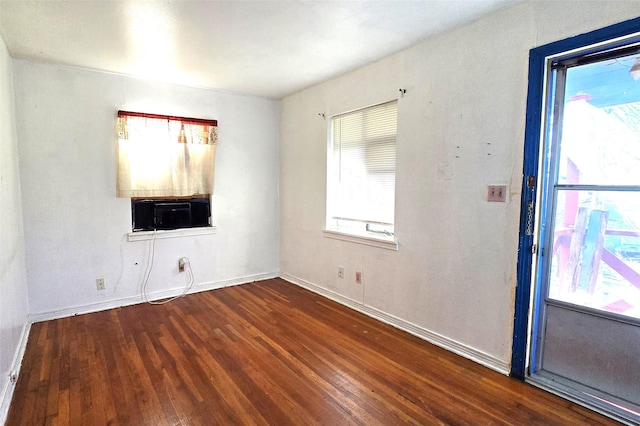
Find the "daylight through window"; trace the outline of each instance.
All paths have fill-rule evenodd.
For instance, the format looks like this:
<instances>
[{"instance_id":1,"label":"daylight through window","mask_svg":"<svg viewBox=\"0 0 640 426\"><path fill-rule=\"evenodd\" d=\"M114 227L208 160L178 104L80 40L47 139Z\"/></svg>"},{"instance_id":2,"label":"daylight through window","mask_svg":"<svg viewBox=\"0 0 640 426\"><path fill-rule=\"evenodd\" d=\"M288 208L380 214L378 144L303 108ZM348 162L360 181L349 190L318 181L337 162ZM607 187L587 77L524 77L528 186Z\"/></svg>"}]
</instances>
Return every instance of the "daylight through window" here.
<instances>
[{"instance_id":1,"label":"daylight through window","mask_svg":"<svg viewBox=\"0 0 640 426\"><path fill-rule=\"evenodd\" d=\"M329 145L327 203L327 229L350 234L393 240L394 230L396 152L397 102L393 101L335 116L331 120L331 135Z\"/></svg>"},{"instance_id":2,"label":"daylight through window","mask_svg":"<svg viewBox=\"0 0 640 426\"><path fill-rule=\"evenodd\" d=\"M213 188L215 147L217 142L217 121L210 120L174 117L118 111L118 160L117 197L181 197L199 194L212 194Z\"/></svg>"},{"instance_id":3,"label":"daylight through window","mask_svg":"<svg viewBox=\"0 0 640 426\"><path fill-rule=\"evenodd\" d=\"M132 231L144 231L202 227L210 227L210 196L213 192L215 147L217 142L217 121L118 111L118 161L117 196L131 198Z\"/></svg>"}]
</instances>

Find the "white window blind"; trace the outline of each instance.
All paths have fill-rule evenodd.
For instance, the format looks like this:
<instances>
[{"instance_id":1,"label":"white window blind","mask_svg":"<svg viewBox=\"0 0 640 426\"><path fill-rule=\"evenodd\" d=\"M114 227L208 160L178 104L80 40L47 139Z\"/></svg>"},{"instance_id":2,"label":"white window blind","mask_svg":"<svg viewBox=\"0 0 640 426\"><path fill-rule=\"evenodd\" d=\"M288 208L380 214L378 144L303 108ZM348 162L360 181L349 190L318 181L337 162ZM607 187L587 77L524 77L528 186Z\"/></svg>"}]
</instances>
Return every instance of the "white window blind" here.
<instances>
[{"instance_id":1,"label":"white window blind","mask_svg":"<svg viewBox=\"0 0 640 426\"><path fill-rule=\"evenodd\" d=\"M359 234L375 234L389 236L393 234L395 199L396 147L397 116L397 101L381 104L332 117L332 135L329 155L327 228Z\"/></svg>"}]
</instances>

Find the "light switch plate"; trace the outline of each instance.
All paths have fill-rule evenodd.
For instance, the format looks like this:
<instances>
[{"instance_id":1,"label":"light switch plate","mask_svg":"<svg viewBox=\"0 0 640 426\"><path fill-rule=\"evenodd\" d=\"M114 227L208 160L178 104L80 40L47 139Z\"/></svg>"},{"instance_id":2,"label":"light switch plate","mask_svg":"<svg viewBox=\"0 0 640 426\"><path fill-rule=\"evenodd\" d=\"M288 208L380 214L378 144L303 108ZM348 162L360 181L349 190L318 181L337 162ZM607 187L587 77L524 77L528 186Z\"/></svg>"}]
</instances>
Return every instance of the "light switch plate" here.
<instances>
[{"instance_id":1,"label":"light switch plate","mask_svg":"<svg viewBox=\"0 0 640 426\"><path fill-rule=\"evenodd\" d=\"M506 202L506 198L507 186L505 185L489 185L487 192L487 201L492 202Z\"/></svg>"}]
</instances>

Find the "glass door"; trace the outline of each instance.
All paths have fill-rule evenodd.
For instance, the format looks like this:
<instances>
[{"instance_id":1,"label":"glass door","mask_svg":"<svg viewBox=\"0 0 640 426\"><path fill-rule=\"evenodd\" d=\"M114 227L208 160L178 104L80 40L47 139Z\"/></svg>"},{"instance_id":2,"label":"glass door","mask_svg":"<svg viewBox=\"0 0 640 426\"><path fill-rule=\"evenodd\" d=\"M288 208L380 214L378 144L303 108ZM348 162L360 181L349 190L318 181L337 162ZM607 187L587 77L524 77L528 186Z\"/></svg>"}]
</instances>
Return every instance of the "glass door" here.
<instances>
[{"instance_id":1,"label":"glass door","mask_svg":"<svg viewBox=\"0 0 640 426\"><path fill-rule=\"evenodd\" d=\"M530 374L531 379L575 398L634 421L640 421L640 52L639 45L550 62L547 125L542 164L543 181L539 233L541 249L536 278L538 288L531 345Z\"/></svg>"}]
</instances>

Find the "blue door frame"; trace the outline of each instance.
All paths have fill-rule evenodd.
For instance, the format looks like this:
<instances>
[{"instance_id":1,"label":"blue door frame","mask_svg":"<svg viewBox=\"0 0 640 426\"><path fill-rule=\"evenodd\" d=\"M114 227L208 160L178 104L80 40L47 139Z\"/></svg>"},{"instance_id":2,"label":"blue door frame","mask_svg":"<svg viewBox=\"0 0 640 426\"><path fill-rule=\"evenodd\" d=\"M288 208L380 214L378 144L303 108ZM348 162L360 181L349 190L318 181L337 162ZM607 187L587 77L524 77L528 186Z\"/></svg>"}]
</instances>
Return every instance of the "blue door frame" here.
<instances>
[{"instance_id":1,"label":"blue door frame","mask_svg":"<svg viewBox=\"0 0 640 426\"><path fill-rule=\"evenodd\" d=\"M582 48L640 32L640 18L635 18L621 23L531 49L529 59L529 74L525 130L524 153L519 240L515 302L514 327L510 376L524 380L527 374L526 356L527 350L531 287L534 236L533 231L534 219L531 213L535 212L535 204L537 195L538 167L540 151L542 115L545 110L543 105L546 61L549 56L560 55L564 52ZM618 45L629 44L628 39ZM592 52L597 52L603 48L594 48ZM609 44L608 49L617 46ZM571 56L567 55L562 57L567 59ZM536 293L536 300L541 296ZM579 55L587 53L582 50Z\"/></svg>"}]
</instances>

